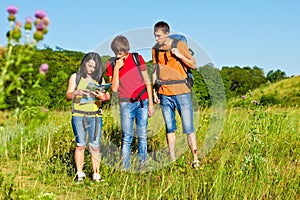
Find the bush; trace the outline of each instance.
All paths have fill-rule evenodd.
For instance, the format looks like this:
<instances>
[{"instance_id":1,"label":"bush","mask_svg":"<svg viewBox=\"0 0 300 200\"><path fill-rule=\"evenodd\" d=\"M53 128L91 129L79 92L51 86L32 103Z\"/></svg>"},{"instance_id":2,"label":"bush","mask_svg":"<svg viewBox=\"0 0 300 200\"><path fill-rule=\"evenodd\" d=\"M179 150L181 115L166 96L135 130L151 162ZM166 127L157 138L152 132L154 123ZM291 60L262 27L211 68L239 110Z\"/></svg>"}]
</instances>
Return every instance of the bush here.
<instances>
[{"instance_id":1,"label":"bush","mask_svg":"<svg viewBox=\"0 0 300 200\"><path fill-rule=\"evenodd\" d=\"M282 102L273 95L262 95L260 98L259 103L260 101L260 104L265 106L266 105L274 105L279 104Z\"/></svg>"}]
</instances>

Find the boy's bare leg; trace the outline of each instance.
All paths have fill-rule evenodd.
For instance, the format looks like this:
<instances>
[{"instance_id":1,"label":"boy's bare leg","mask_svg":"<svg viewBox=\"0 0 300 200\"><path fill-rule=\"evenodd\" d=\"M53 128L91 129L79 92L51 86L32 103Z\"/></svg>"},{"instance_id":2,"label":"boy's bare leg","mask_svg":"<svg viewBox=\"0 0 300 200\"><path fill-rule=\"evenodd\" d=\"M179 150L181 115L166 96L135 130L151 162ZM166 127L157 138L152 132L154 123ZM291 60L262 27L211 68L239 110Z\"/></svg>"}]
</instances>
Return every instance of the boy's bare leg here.
<instances>
[{"instance_id":1,"label":"boy's bare leg","mask_svg":"<svg viewBox=\"0 0 300 200\"><path fill-rule=\"evenodd\" d=\"M196 134L194 133L190 133L192 134L188 134L187 137L189 147L193 155L194 159L195 160L193 161L198 160L198 152L196 140Z\"/></svg>"},{"instance_id":2,"label":"boy's bare leg","mask_svg":"<svg viewBox=\"0 0 300 200\"><path fill-rule=\"evenodd\" d=\"M168 146L171 160L174 161L176 160L175 153L175 149L176 137L175 132L171 133L167 133L166 137L167 139Z\"/></svg>"}]
</instances>

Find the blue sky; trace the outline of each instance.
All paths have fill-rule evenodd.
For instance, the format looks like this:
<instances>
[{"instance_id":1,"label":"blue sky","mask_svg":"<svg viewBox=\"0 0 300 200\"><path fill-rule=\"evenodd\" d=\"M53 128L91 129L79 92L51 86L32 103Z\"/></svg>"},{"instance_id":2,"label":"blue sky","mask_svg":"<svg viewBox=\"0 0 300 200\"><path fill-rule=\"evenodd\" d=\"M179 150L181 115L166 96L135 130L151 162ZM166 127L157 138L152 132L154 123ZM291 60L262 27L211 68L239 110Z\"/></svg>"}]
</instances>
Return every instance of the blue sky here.
<instances>
[{"instance_id":1,"label":"blue sky","mask_svg":"<svg viewBox=\"0 0 300 200\"><path fill-rule=\"evenodd\" d=\"M85 52L97 50L104 54L112 53L109 48L109 43L114 36L119 34L134 35L129 38L132 47L144 49L143 53L145 58L149 57L149 50L155 42L152 30L153 25L158 21L163 20L169 23L172 31L184 33L188 38L188 42L196 49L198 66L209 61L219 68L226 66L240 66L261 67L265 73L271 70L281 69L289 76L300 75L300 1L296 0L281 1L277 0L251 0L246 1L238 0L216 1L188 0L170 4L171 1L140 1L136 0L126 1L113 1L87 0L83 1L65 0L39 0L0 0L0 45L6 45L6 33L8 26L6 7L10 5L18 6L17 20L24 22L26 17L33 16L35 11L39 9L45 10L50 19L49 31L41 45L47 45L53 48L57 46L65 49Z\"/></svg>"}]
</instances>

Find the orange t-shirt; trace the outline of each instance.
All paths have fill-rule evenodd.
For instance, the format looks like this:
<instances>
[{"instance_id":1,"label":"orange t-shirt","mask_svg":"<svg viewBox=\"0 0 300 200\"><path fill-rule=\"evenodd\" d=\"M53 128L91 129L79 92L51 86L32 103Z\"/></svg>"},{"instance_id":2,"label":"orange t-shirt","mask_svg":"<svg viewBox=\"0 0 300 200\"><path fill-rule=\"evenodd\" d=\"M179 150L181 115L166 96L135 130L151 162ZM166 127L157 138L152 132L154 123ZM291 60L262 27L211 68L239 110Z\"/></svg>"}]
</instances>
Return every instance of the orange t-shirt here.
<instances>
[{"instance_id":1,"label":"orange t-shirt","mask_svg":"<svg viewBox=\"0 0 300 200\"><path fill-rule=\"evenodd\" d=\"M183 80L188 77L187 76L186 71L185 73L186 68L175 55L172 54L170 50L172 46L167 46L164 48L160 47L160 50L168 50L163 52L159 52L158 56L159 72L159 77L158 77L161 81L174 80ZM166 96L188 93L190 92L190 90L185 83L177 83L179 84L161 85L158 92L159 94L168 95ZM177 48L182 55L190 59L192 57L185 42L181 41L179 41L177 45ZM153 47L152 50L152 57L153 63L157 63L156 59L155 58L155 47Z\"/></svg>"}]
</instances>

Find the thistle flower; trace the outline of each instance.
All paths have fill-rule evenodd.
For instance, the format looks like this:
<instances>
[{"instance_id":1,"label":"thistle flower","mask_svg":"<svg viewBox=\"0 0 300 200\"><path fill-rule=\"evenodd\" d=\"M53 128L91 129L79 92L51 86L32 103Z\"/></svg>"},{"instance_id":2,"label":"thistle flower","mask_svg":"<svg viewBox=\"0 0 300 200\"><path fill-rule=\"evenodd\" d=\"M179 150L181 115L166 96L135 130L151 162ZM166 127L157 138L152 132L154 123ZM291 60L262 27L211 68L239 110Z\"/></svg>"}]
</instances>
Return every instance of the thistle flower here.
<instances>
[{"instance_id":1,"label":"thistle flower","mask_svg":"<svg viewBox=\"0 0 300 200\"><path fill-rule=\"evenodd\" d=\"M10 15L14 15L18 12L18 8L14 5L11 5L7 7L7 11Z\"/></svg>"},{"instance_id":2,"label":"thistle flower","mask_svg":"<svg viewBox=\"0 0 300 200\"><path fill-rule=\"evenodd\" d=\"M37 10L35 14L35 17L39 19L44 19L42 18L46 17L46 13L42 10Z\"/></svg>"},{"instance_id":3,"label":"thistle flower","mask_svg":"<svg viewBox=\"0 0 300 200\"><path fill-rule=\"evenodd\" d=\"M37 30L42 32L44 30L45 26L42 22L41 22L37 24L36 27Z\"/></svg>"},{"instance_id":4,"label":"thistle flower","mask_svg":"<svg viewBox=\"0 0 300 200\"><path fill-rule=\"evenodd\" d=\"M245 99L246 97L246 95L243 95L242 98Z\"/></svg>"},{"instance_id":5,"label":"thistle flower","mask_svg":"<svg viewBox=\"0 0 300 200\"><path fill-rule=\"evenodd\" d=\"M27 17L26 20L24 28L26 30L31 30L32 28L32 18L31 17Z\"/></svg>"},{"instance_id":6,"label":"thistle flower","mask_svg":"<svg viewBox=\"0 0 300 200\"><path fill-rule=\"evenodd\" d=\"M48 33L48 30L46 26L43 30L43 33L44 35Z\"/></svg>"},{"instance_id":7,"label":"thistle flower","mask_svg":"<svg viewBox=\"0 0 300 200\"><path fill-rule=\"evenodd\" d=\"M8 20L12 22L15 21L16 18L14 14L10 14L8 17Z\"/></svg>"},{"instance_id":8,"label":"thistle flower","mask_svg":"<svg viewBox=\"0 0 300 200\"><path fill-rule=\"evenodd\" d=\"M41 64L39 68L39 72L42 74L46 74L48 71L49 67L47 63L42 63L44 64Z\"/></svg>"},{"instance_id":9,"label":"thistle flower","mask_svg":"<svg viewBox=\"0 0 300 200\"><path fill-rule=\"evenodd\" d=\"M44 25L47 26L49 25L50 21L50 20L46 15L42 20Z\"/></svg>"},{"instance_id":10,"label":"thistle flower","mask_svg":"<svg viewBox=\"0 0 300 200\"><path fill-rule=\"evenodd\" d=\"M38 25L41 21L41 19L37 18L34 23L35 26L37 26L37 23Z\"/></svg>"},{"instance_id":11,"label":"thistle flower","mask_svg":"<svg viewBox=\"0 0 300 200\"><path fill-rule=\"evenodd\" d=\"M15 28L19 28L20 29L22 25L23 24L19 21L18 20L15 24Z\"/></svg>"},{"instance_id":12,"label":"thistle flower","mask_svg":"<svg viewBox=\"0 0 300 200\"><path fill-rule=\"evenodd\" d=\"M12 37L14 40L18 42L22 35L21 32L20 28L17 27L15 28L11 31Z\"/></svg>"},{"instance_id":13,"label":"thistle flower","mask_svg":"<svg viewBox=\"0 0 300 200\"><path fill-rule=\"evenodd\" d=\"M33 36L34 38L37 42L43 39L43 32L40 31L36 31Z\"/></svg>"}]
</instances>

